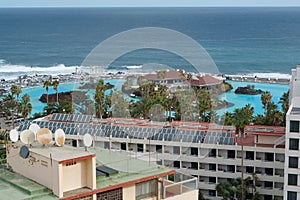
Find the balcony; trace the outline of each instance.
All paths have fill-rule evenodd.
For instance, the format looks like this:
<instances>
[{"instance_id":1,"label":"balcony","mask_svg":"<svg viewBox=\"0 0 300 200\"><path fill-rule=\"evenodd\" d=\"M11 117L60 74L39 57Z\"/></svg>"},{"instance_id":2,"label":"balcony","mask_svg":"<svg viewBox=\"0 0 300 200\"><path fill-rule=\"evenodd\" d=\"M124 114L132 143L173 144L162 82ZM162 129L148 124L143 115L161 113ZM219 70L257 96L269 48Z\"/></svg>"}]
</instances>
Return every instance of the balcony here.
<instances>
[{"instance_id":1,"label":"balcony","mask_svg":"<svg viewBox=\"0 0 300 200\"><path fill-rule=\"evenodd\" d=\"M168 177L162 180L163 187L162 188L162 199L170 199L174 200L189 199L197 199L198 197L198 179L195 177L182 174L177 172L176 174L168 176Z\"/></svg>"}]
</instances>

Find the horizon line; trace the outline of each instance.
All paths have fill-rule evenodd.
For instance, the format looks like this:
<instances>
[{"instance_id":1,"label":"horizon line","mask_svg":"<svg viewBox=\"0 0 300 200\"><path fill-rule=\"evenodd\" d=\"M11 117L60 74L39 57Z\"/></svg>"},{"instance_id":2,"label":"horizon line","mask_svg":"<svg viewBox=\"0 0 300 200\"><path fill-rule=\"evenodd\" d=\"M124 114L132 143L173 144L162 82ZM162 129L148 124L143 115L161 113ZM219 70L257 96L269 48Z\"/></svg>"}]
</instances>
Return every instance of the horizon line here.
<instances>
[{"instance_id":1,"label":"horizon line","mask_svg":"<svg viewBox=\"0 0 300 200\"><path fill-rule=\"evenodd\" d=\"M273 6L267 5L260 5L254 6L244 5L246 6L240 5L229 5L231 6L223 5L219 5L221 6L215 5L195 6L150 6L85 6L79 5L77 6L0 6L0 8L299 8L300 6L300 5L294 6L296 5L271 5Z\"/></svg>"}]
</instances>

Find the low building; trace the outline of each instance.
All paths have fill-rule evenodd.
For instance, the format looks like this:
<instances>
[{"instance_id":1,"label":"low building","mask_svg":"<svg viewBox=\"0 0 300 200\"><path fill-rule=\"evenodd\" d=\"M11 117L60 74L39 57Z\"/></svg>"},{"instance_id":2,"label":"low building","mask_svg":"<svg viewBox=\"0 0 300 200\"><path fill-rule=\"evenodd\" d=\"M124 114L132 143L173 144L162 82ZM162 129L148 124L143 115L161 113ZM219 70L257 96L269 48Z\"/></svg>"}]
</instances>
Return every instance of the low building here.
<instances>
[{"instance_id":1,"label":"low building","mask_svg":"<svg viewBox=\"0 0 300 200\"><path fill-rule=\"evenodd\" d=\"M12 172L5 169L0 169L0 185L3 184L8 187L8 191L16 191L16 193L11 194L7 192L1 193L1 199L61 199L98 199L102 200L107 199L121 200L152 199L168 199L172 200L189 199L198 199L197 179L186 175L176 173L174 170L128 156L121 152L116 152L111 150L98 148L75 148L67 145L60 147L50 143L48 146L43 146L35 142L31 145L27 147L20 142L12 143L7 146L7 156L8 164L11 168Z\"/></svg>"}]
</instances>

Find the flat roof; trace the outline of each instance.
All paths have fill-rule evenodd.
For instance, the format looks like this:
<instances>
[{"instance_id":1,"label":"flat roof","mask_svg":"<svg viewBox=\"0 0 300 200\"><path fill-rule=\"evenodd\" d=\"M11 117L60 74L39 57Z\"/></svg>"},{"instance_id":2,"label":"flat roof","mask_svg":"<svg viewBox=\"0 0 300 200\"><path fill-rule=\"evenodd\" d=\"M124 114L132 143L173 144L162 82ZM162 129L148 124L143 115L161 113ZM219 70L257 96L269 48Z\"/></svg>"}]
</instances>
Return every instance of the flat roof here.
<instances>
[{"instance_id":1,"label":"flat roof","mask_svg":"<svg viewBox=\"0 0 300 200\"><path fill-rule=\"evenodd\" d=\"M94 154L84 150L84 148L77 148L65 145L62 147L60 147L52 145L46 146L42 146L39 144L34 143L31 148L29 146L29 151L45 157L48 158L52 157L51 158L51 159L60 163L62 163L70 161L77 161L82 160L93 157L96 155Z\"/></svg>"},{"instance_id":2,"label":"flat roof","mask_svg":"<svg viewBox=\"0 0 300 200\"><path fill-rule=\"evenodd\" d=\"M53 194L52 191L45 187L23 176L16 173L11 172L5 169L0 169L0 185L1 199L17 199L15 200L24 199L31 199L50 200L54 200L59 198Z\"/></svg>"},{"instance_id":3,"label":"flat roof","mask_svg":"<svg viewBox=\"0 0 300 200\"><path fill-rule=\"evenodd\" d=\"M129 156L126 152L120 151L114 151L106 149L96 148L89 148L88 151L96 154L96 160L97 166L103 165L109 167L118 171L118 173L114 174L109 177L102 177L104 176L97 177L97 188L103 188L111 185L125 183L130 181L143 179L149 177L155 176L159 176L163 174L171 174L175 173L175 171L166 167L158 165L155 163L142 160Z\"/></svg>"}]
</instances>

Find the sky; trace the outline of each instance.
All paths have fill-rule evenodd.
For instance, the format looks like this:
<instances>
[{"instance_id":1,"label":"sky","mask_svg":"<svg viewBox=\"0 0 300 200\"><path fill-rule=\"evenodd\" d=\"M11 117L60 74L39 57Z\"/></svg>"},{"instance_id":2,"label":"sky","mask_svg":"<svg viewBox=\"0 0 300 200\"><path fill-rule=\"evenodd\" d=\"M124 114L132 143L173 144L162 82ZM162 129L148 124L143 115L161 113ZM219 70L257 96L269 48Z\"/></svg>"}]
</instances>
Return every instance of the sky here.
<instances>
[{"instance_id":1,"label":"sky","mask_svg":"<svg viewBox=\"0 0 300 200\"><path fill-rule=\"evenodd\" d=\"M231 6L284 6L300 6L300 0L0 0L0 7L203 7L218 6L222 7Z\"/></svg>"}]
</instances>

